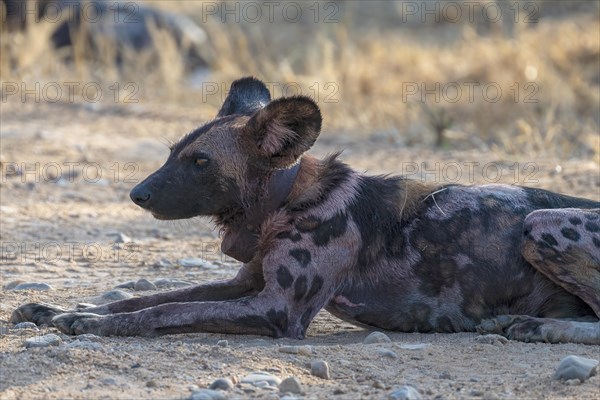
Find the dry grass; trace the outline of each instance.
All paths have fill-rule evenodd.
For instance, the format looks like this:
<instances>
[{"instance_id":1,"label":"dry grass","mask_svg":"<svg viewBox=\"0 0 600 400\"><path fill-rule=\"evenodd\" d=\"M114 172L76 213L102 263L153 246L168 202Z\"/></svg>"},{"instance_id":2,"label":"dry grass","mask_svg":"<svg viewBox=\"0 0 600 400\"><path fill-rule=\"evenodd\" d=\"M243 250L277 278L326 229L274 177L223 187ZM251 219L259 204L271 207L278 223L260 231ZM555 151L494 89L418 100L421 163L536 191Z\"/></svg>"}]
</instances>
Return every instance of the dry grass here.
<instances>
[{"instance_id":1,"label":"dry grass","mask_svg":"<svg viewBox=\"0 0 600 400\"><path fill-rule=\"evenodd\" d=\"M440 142L443 147L475 147L531 156L585 157L600 161L599 117L600 99L600 21L597 14L572 14L531 24L515 24L509 28L481 29L480 25L467 23L407 25L396 23L389 10L385 11L386 23L378 24L370 17L363 17L360 8L347 5L339 14L339 22L331 24L305 22L291 24L282 22L235 25L212 18L202 25L209 37L208 50L211 54L209 81L228 85L233 79L250 74L281 84L273 90L276 97L282 95L281 86L287 83L297 83L304 94L315 94L326 118L326 129L380 135L391 141L409 144L435 144L442 133L445 139ZM190 86L173 40L161 30L152 30L159 49L127 55L121 67L114 65L114 43L100 43L92 61L85 46L77 46L71 51L49 51L50 24L34 24L21 34L1 35L0 79L4 81L33 82L80 80L135 82L141 87L141 101L197 102L201 88ZM435 87L436 83L441 87L449 83L462 89L462 97L453 102L454 92L435 101L434 95L427 95L425 107L420 101L421 95L403 95L408 87ZM201 22L202 2L165 3L152 2L160 8L178 8ZM485 101L481 87L489 82L500 87L503 94L498 102ZM203 119L213 115L223 96L213 96L200 108ZM467 94L469 82L480 82L471 100Z\"/></svg>"}]
</instances>

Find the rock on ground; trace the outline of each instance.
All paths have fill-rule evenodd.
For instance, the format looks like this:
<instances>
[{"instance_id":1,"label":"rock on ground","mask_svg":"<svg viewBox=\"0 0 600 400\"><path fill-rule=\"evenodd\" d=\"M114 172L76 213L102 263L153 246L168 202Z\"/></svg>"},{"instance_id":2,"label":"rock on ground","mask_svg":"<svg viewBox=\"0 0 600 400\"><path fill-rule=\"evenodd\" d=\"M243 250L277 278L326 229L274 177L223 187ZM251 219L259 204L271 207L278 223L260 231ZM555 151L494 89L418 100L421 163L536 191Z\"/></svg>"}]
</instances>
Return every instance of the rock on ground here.
<instances>
[{"instance_id":1,"label":"rock on ground","mask_svg":"<svg viewBox=\"0 0 600 400\"><path fill-rule=\"evenodd\" d=\"M225 400L228 398L221 392L216 390L206 389L199 389L201 390L194 391L189 399L190 400Z\"/></svg>"},{"instance_id":2,"label":"rock on ground","mask_svg":"<svg viewBox=\"0 0 600 400\"><path fill-rule=\"evenodd\" d=\"M16 291L21 290L35 290L42 291L53 290L52 286L46 283L40 282L42 283L32 282L26 282L15 285L12 289Z\"/></svg>"},{"instance_id":3,"label":"rock on ground","mask_svg":"<svg viewBox=\"0 0 600 400\"><path fill-rule=\"evenodd\" d=\"M134 290L137 291L142 291L155 290L158 288L153 283L146 279L142 278L135 282L134 286Z\"/></svg>"},{"instance_id":4,"label":"rock on ground","mask_svg":"<svg viewBox=\"0 0 600 400\"><path fill-rule=\"evenodd\" d=\"M553 376L553 379L566 381L568 380L577 379L581 382L585 381L596 374L599 361L574 355L570 355L562 359Z\"/></svg>"},{"instance_id":5,"label":"rock on ground","mask_svg":"<svg viewBox=\"0 0 600 400\"><path fill-rule=\"evenodd\" d=\"M421 395L414 387L406 385L394 390L388 395L388 400L421 400Z\"/></svg>"},{"instance_id":6,"label":"rock on ground","mask_svg":"<svg viewBox=\"0 0 600 400\"><path fill-rule=\"evenodd\" d=\"M39 347L58 346L62 342L61 338L57 335L53 334L48 334L41 336L37 336L25 340L24 345L27 348Z\"/></svg>"},{"instance_id":7,"label":"rock on ground","mask_svg":"<svg viewBox=\"0 0 600 400\"><path fill-rule=\"evenodd\" d=\"M386 343L391 343L391 339L385 334L381 332L376 331L371 333L364 339L363 343L365 344Z\"/></svg>"},{"instance_id":8,"label":"rock on ground","mask_svg":"<svg viewBox=\"0 0 600 400\"><path fill-rule=\"evenodd\" d=\"M209 387L210 390L223 390L225 391L233 389L234 386L231 380L226 378L219 378L212 382Z\"/></svg>"},{"instance_id":9,"label":"rock on ground","mask_svg":"<svg viewBox=\"0 0 600 400\"><path fill-rule=\"evenodd\" d=\"M318 361L313 361L311 364L311 374L320 378L325 379L330 379L330 375L328 363L322 360L316 360Z\"/></svg>"},{"instance_id":10,"label":"rock on ground","mask_svg":"<svg viewBox=\"0 0 600 400\"><path fill-rule=\"evenodd\" d=\"M279 387L280 393L302 394L304 391L300 382L296 377L291 376L285 379L280 383Z\"/></svg>"},{"instance_id":11,"label":"rock on ground","mask_svg":"<svg viewBox=\"0 0 600 400\"><path fill-rule=\"evenodd\" d=\"M266 372L261 371L257 371L250 374L241 379L241 382L249 384L256 386L261 386L261 382L266 382L270 386L277 386L281 383L281 379L273 375Z\"/></svg>"}]
</instances>

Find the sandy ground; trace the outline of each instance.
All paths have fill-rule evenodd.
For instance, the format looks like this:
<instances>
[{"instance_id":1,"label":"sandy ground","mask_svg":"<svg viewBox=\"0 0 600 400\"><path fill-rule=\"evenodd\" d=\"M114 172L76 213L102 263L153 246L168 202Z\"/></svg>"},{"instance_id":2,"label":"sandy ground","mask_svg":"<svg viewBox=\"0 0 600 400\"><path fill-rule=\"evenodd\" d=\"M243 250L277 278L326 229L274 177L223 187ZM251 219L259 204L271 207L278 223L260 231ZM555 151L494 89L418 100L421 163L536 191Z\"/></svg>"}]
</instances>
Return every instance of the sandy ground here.
<instances>
[{"instance_id":1,"label":"sandy ground","mask_svg":"<svg viewBox=\"0 0 600 400\"><path fill-rule=\"evenodd\" d=\"M89 349L71 345L77 338L61 335L62 345L30 350L23 347L24 339L48 333L57 333L54 329L14 330L8 320L13 309L23 303L33 301L72 306L130 280L169 278L200 282L234 276L238 265L218 252L218 235L207 220L197 219L181 222L158 222L128 200L129 189L162 163L168 153L164 142L175 139L201 122L190 108L170 108L163 105L112 108L36 103L32 104L3 104L0 134L2 170L1 197L2 286L15 281L48 283L54 289L47 291L0 291L0 399L188 398L195 388L205 388L216 378L229 377L236 381L253 371L264 370L282 379L293 375L302 382L306 398L383 399L396 387L409 384L417 388L424 398L524 398L560 398L587 399L600 398L600 375L580 384L566 384L550 379L561 358L571 354L600 359L600 347L570 344L478 343L476 334L409 334L389 333L393 343L365 345L361 343L369 332L341 322L325 312L318 315L304 341L280 340L259 337L206 334L171 335L158 338L100 338ZM357 168L375 173L394 172L424 173L427 180L455 179L459 171L461 183L503 182L524 184L592 198L600 199L600 166L589 160L526 159L489 151L437 151L402 147L391 138L381 134L332 133L326 130L313 153L320 155L345 147L343 159ZM280 398L277 391L240 385L226 394L231 398ZM332 379L326 380L310 375L309 363L320 358L329 364ZM213 262L219 268L177 267L176 261L185 257L201 257ZM282 345L308 345L299 355L279 352ZM114 245L114 235L120 232L132 238L132 243ZM378 350L391 348L399 357L389 359ZM20 175L11 173L16 166L23 171ZM216 345L225 338L229 346ZM425 344L413 350L409 344ZM135 296L152 292L130 292Z\"/></svg>"}]
</instances>

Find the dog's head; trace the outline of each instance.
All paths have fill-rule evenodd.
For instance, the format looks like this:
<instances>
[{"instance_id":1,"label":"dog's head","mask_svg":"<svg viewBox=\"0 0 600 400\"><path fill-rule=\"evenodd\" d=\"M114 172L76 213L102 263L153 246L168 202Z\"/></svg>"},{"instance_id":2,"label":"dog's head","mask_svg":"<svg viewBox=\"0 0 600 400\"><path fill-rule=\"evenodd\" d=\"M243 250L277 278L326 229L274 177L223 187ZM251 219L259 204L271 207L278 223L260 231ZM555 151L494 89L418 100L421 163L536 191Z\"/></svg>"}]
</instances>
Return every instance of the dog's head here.
<instances>
[{"instance_id":1,"label":"dog's head","mask_svg":"<svg viewBox=\"0 0 600 400\"><path fill-rule=\"evenodd\" d=\"M216 118L185 136L171 148L171 153L163 166L135 187L130 194L131 199L139 206L149 211L158 219L180 219L203 215L218 215L248 204L256 195L271 174L276 170L290 167L314 144L320 132L322 119L318 106L310 98L301 96L282 98L271 101L268 89L262 82L254 78L248 77L233 82L229 93Z\"/></svg>"}]
</instances>

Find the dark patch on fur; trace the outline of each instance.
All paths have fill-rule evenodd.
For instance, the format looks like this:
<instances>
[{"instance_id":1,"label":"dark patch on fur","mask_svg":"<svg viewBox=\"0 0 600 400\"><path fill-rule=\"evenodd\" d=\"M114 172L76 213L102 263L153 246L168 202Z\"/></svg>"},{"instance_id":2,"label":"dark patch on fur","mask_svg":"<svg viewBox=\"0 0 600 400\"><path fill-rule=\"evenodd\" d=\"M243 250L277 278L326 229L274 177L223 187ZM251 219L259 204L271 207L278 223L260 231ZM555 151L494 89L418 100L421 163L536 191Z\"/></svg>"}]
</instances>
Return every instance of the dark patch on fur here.
<instances>
[{"instance_id":1,"label":"dark patch on fur","mask_svg":"<svg viewBox=\"0 0 600 400\"><path fill-rule=\"evenodd\" d=\"M312 281L312 283L309 291L306 296L305 301L308 302L320 291L323 286L324 281L322 277L318 275L315 275Z\"/></svg>"},{"instance_id":2,"label":"dark patch on fur","mask_svg":"<svg viewBox=\"0 0 600 400\"><path fill-rule=\"evenodd\" d=\"M437 328L440 332L449 333L455 332L451 319L447 316L442 316L437 318L436 322L437 324Z\"/></svg>"},{"instance_id":3,"label":"dark patch on fur","mask_svg":"<svg viewBox=\"0 0 600 400\"><path fill-rule=\"evenodd\" d=\"M304 296L306 294L307 288L307 277L304 275L302 275L296 279L294 285L294 300L297 302L301 300Z\"/></svg>"},{"instance_id":4,"label":"dark patch on fur","mask_svg":"<svg viewBox=\"0 0 600 400\"><path fill-rule=\"evenodd\" d=\"M292 249L289 251L289 255L295 258L299 263L302 268L305 268L310 264L311 260L311 254L308 250L304 249L296 248L297 249Z\"/></svg>"},{"instance_id":5,"label":"dark patch on fur","mask_svg":"<svg viewBox=\"0 0 600 400\"><path fill-rule=\"evenodd\" d=\"M554 246L558 245L558 241L556 240L552 234L547 233L543 233L541 236L541 237L544 242L545 243L550 246Z\"/></svg>"},{"instance_id":6,"label":"dark patch on fur","mask_svg":"<svg viewBox=\"0 0 600 400\"><path fill-rule=\"evenodd\" d=\"M580 237L580 234L576 231L570 228L564 228L561 230L562 236L568 239L576 242L579 241Z\"/></svg>"},{"instance_id":7,"label":"dark patch on fur","mask_svg":"<svg viewBox=\"0 0 600 400\"><path fill-rule=\"evenodd\" d=\"M424 304L416 304L411 307L411 313L414 317L416 324L416 330L419 332L424 332L424 333L432 331L433 327L429 322L429 318L431 313L431 306Z\"/></svg>"},{"instance_id":8,"label":"dark patch on fur","mask_svg":"<svg viewBox=\"0 0 600 400\"><path fill-rule=\"evenodd\" d=\"M438 297L444 287L449 288L453 286L459 273L458 267L454 261L445 257L444 255L440 254L440 260L436 263L421 263L416 271L415 271L421 282L419 289L424 295Z\"/></svg>"},{"instance_id":9,"label":"dark patch on fur","mask_svg":"<svg viewBox=\"0 0 600 400\"><path fill-rule=\"evenodd\" d=\"M341 236L346 232L347 226L347 215L341 212L339 212L331 218L323 221L311 234L315 245L320 246L327 246L331 240Z\"/></svg>"},{"instance_id":10,"label":"dark patch on fur","mask_svg":"<svg viewBox=\"0 0 600 400\"><path fill-rule=\"evenodd\" d=\"M281 265L278 267L277 274L277 281L280 286L284 289L288 289L292 284L294 279L293 278L293 277L286 266Z\"/></svg>"},{"instance_id":11,"label":"dark patch on fur","mask_svg":"<svg viewBox=\"0 0 600 400\"><path fill-rule=\"evenodd\" d=\"M292 233L288 231L284 231L277 234L276 237L278 239L288 239L292 241L293 242L297 242L301 240L302 236L298 233Z\"/></svg>"},{"instance_id":12,"label":"dark patch on fur","mask_svg":"<svg viewBox=\"0 0 600 400\"><path fill-rule=\"evenodd\" d=\"M269 321L275 328L280 335L275 336L280 336L287 331L288 327L288 319L287 310L282 310L278 311L274 309L270 309L266 314Z\"/></svg>"},{"instance_id":13,"label":"dark patch on fur","mask_svg":"<svg viewBox=\"0 0 600 400\"><path fill-rule=\"evenodd\" d=\"M593 233L598 232L600 231L600 229L599 225L593 222L588 222L590 221L586 222L584 226L586 230Z\"/></svg>"},{"instance_id":14,"label":"dark patch on fur","mask_svg":"<svg viewBox=\"0 0 600 400\"><path fill-rule=\"evenodd\" d=\"M263 329L266 327L270 326L269 322L264 316L256 315L248 315L236 318L233 322L241 327L245 327L252 328L258 330Z\"/></svg>"},{"instance_id":15,"label":"dark patch on fur","mask_svg":"<svg viewBox=\"0 0 600 400\"><path fill-rule=\"evenodd\" d=\"M596 201L560 194L542 189L523 187L528 198L534 209L545 209L568 208L578 208L587 209L600 207L600 203Z\"/></svg>"},{"instance_id":16,"label":"dark patch on fur","mask_svg":"<svg viewBox=\"0 0 600 400\"><path fill-rule=\"evenodd\" d=\"M313 309L314 308L310 307L302 314L300 321L302 326L306 329L308 326L310 324L313 311Z\"/></svg>"},{"instance_id":17,"label":"dark patch on fur","mask_svg":"<svg viewBox=\"0 0 600 400\"><path fill-rule=\"evenodd\" d=\"M400 197L401 193L400 184L403 178L399 177L388 178L381 176L362 176L359 181L357 195L354 200L349 206L348 210L361 235L361 246L359 250L356 266L362 270L373 264L374 260L381 256L385 251L389 252L398 248L402 240L399 236L401 225L399 210L401 203Z\"/></svg>"},{"instance_id":18,"label":"dark patch on fur","mask_svg":"<svg viewBox=\"0 0 600 400\"><path fill-rule=\"evenodd\" d=\"M570 223L574 225L578 225L582 223L582 220L578 217L570 217L569 220Z\"/></svg>"},{"instance_id":19,"label":"dark patch on fur","mask_svg":"<svg viewBox=\"0 0 600 400\"><path fill-rule=\"evenodd\" d=\"M600 248L600 239L599 239L595 237L593 237L592 240L595 246L599 248Z\"/></svg>"}]
</instances>

